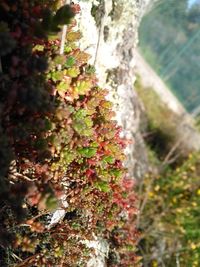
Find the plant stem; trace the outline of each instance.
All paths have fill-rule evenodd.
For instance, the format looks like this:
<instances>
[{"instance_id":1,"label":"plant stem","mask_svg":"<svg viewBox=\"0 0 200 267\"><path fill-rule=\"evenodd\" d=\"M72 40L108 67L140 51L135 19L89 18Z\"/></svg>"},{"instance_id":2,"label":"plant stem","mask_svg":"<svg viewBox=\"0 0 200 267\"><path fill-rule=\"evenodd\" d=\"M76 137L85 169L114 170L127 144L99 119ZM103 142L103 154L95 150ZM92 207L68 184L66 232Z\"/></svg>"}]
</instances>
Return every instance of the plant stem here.
<instances>
[{"instance_id":1,"label":"plant stem","mask_svg":"<svg viewBox=\"0 0 200 267\"><path fill-rule=\"evenodd\" d=\"M64 25L62 31L61 38L60 50L59 52L61 56L64 52L65 41L66 37L67 29L67 25ZM65 0L65 4L69 4L72 2L69 0ZM61 70L61 65L58 65L58 70Z\"/></svg>"}]
</instances>

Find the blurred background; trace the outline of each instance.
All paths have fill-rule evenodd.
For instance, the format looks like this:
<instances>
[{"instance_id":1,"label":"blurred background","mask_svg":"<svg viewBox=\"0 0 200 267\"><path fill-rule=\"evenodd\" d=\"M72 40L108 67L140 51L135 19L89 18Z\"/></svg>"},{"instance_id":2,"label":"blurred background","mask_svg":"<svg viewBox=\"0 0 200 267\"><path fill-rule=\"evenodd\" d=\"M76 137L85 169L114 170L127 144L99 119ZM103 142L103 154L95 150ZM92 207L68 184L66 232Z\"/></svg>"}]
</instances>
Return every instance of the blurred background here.
<instances>
[{"instance_id":1,"label":"blurred background","mask_svg":"<svg viewBox=\"0 0 200 267\"><path fill-rule=\"evenodd\" d=\"M137 77L135 88L140 99L143 110L140 123L140 129L143 135L148 157L149 170L138 184L137 190L140 201L140 213L137 219L138 226L141 230L142 236L138 246L142 257L142 266L191 267L200 266L200 158L199 150L200 86L200 0L159 0L151 1L146 12L141 21L139 28L139 43L136 54L136 69Z\"/></svg>"},{"instance_id":2,"label":"blurred background","mask_svg":"<svg viewBox=\"0 0 200 267\"><path fill-rule=\"evenodd\" d=\"M181 102L188 111L195 116L200 113L200 92L199 88L200 80L200 73L199 69L200 65L200 0L158 0L153 6L147 14L143 17L139 30L139 41L140 39L139 49L144 57Z\"/></svg>"}]
</instances>

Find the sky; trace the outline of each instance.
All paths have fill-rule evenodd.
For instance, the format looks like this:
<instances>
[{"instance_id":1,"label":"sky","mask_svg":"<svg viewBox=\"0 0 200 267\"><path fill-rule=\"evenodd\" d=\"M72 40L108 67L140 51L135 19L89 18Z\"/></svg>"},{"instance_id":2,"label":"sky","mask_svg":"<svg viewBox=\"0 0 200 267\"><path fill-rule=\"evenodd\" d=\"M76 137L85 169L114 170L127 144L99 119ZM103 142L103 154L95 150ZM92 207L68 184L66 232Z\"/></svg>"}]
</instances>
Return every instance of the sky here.
<instances>
[{"instance_id":1,"label":"sky","mask_svg":"<svg viewBox=\"0 0 200 267\"><path fill-rule=\"evenodd\" d=\"M197 3L197 0L188 0L188 5L189 9L196 1Z\"/></svg>"}]
</instances>

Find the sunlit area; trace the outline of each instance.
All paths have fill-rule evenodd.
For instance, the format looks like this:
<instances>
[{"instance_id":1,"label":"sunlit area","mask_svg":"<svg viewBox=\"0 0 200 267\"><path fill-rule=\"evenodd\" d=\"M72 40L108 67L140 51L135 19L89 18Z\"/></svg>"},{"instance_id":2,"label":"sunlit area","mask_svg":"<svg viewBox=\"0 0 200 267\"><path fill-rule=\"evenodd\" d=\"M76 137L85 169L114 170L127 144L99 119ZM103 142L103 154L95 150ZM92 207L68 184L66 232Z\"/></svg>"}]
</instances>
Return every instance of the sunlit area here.
<instances>
[{"instance_id":1,"label":"sunlit area","mask_svg":"<svg viewBox=\"0 0 200 267\"><path fill-rule=\"evenodd\" d=\"M0 267L200 267L200 0L31 0L0 0Z\"/></svg>"},{"instance_id":2,"label":"sunlit area","mask_svg":"<svg viewBox=\"0 0 200 267\"><path fill-rule=\"evenodd\" d=\"M139 243L139 247L143 260L143 266L152 266L189 267L200 266L200 208L200 172L199 135L200 91L200 67L199 63L200 55L200 1L172 0L159 0L150 6L140 23L139 30L139 44L137 58L137 71L138 75L135 86L137 92L141 100L146 118L146 129L143 128L145 143L147 147L149 162L152 168L146 174L144 180L137 186L140 199L140 212L138 224L141 229L142 237Z\"/></svg>"}]
</instances>

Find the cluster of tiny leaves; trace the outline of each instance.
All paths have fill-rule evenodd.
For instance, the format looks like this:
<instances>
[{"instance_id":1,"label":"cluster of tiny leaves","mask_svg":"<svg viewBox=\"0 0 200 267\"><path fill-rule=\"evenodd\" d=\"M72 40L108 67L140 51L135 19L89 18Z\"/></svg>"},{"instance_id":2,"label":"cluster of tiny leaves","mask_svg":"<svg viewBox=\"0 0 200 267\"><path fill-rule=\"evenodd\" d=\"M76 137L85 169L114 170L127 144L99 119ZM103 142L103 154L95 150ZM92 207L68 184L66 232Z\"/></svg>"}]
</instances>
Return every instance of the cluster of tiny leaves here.
<instances>
[{"instance_id":1,"label":"cluster of tiny leaves","mask_svg":"<svg viewBox=\"0 0 200 267\"><path fill-rule=\"evenodd\" d=\"M0 186L1 212L4 212L0 222L0 243L2 250L2 264L18 264L15 266L84 266L91 251L84 245L84 240L92 240L95 235L107 239L110 244L109 266L132 266L138 261L135 252L135 244L137 236L137 232L134 225L135 210L135 198L132 181L125 177L126 172L122 164L124 157L123 149L126 145L126 141L120 138L120 130L113 118L112 104L105 98L107 91L99 88L93 67L88 64L89 55L79 49L75 43L81 38L81 33L73 29L76 24L74 14L80 11L78 5L60 7L59 0L50 5L48 1L34 1L4 1L0 2L1 27L0 51L2 70L0 74L0 79L2 86L0 94L0 126L1 136L0 159L1 163ZM64 195L68 204L64 219L52 227L48 228L49 219L52 212L62 204L60 200ZM64 24L68 24L66 40L63 55L59 55L60 45L59 34Z\"/></svg>"}]
</instances>

